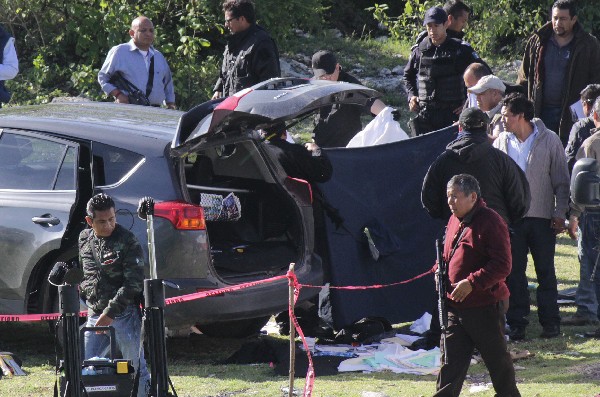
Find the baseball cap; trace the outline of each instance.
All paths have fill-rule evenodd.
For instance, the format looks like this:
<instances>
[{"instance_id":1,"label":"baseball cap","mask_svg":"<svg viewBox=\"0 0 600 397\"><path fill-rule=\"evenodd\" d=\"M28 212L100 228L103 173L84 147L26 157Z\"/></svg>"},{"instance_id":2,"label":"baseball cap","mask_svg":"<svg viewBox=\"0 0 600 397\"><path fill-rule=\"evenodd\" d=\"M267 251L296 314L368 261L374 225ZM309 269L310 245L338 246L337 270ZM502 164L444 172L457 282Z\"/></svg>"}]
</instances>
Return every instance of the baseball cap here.
<instances>
[{"instance_id":1,"label":"baseball cap","mask_svg":"<svg viewBox=\"0 0 600 397\"><path fill-rule=\"evenodd\" d=\"M436 24L442 24L446 22L448 18L447 14L442 7L432 7L427 10L425 14L423 25L424 26L432 22Z\"/></svg>"},{"instance_id":2,"label":"baseball cap","mask_svg":"<svg viewBox=\"0 0 600 397\"><path fill-rule=\"evenodd\" d=\"M471 131L469 130L485 129L489 122L489 118L487 114L478 108L471 107L462 111L459 117L459 123L464 130Z\"/></svg>"},{"instance_id":3,"label":"baseball cap","mask_svg":"<svg viewBox=\"0 0 600 397\"><path fill-rule=\"evenodd\" d=\"M488 75L481 78L475 86L469 88L469 91L476 94L480 94L490 89L495 89L500 91L504 94L506 87L502 80L496 76L492 75Z\"/></svg>"},{"instance_id":4,"label":"baseball cap","mask_svg":"<svg viewBox=\"0 0 600 397\"><path fill-rule=\"evenodd\" d=\"M335 70L337 64L337 60L335 56L332 52L323 50L315 53L312 58L312 67L315 79L323 75L328 74L332 74Z\"/></svg>"}]
</instances>

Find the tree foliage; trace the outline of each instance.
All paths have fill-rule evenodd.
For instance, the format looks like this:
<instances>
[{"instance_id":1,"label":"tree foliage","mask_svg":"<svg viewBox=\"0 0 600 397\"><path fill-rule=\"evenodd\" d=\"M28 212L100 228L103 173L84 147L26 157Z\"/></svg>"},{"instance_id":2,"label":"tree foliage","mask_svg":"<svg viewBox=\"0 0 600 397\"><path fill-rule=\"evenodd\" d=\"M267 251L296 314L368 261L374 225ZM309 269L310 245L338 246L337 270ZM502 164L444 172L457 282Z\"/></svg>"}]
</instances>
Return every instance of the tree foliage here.
<instances>
[{"instance_id":1,"label":"tree foliage","mask_svg":"<svg viewBox=\"0 0 600 397\"><path fill-rule=\"evenodd\" d=\"M97 82L97 73L111 47L129 40L128 31L131 22L137 15L145 15L152 19L156 28L156 47L165 55L173 72L178 108L187 109L209 98L215 81L225 41L221 0L147 0L143 2L132 0L0 0L0 23L16 37L21 71L17 78L6 83L13 92L13 103L38 103L48 101L57 96L83 95L95 100L107 100ZM294 28L318 33L322 28L337 27L348 33L369 34L378 24L386 27L393 38L411 43L421 30L425 9L444 1L426 0L404 0L388 6L368 0L255 0L258 23L265 27L278 42L294 37ZM474 12L467 30L466 40L486 56L500 53L506 56L519 56L524 40L547 20L552 0L466 0ZM600 34L600 9L594 0L579 0L579 19L587 30ZM376 23L370 21L364 10L371 14ZM324 25L324 17L330 25Z\"/></svg>"},{"instance_id":2,"label":"tree foliage","mask_svg":"<svg viewBox=\"0 0 600 397\"><path fill-rule=\"evenodd\" d=\"M515 56L521 53L524 42L533 32L541 27L549 19L550 9L555 0L498 0L491 2L487 0L468 0L464 2L472 8L473 13L466 29L466 39L481 53L488 56L496 54L500 51L505 55ZM430 7L438 5L443 2L432 0L406 0L403 12L396 16L390 15L388 4L377 4L369 8L373 13L374 18L387 28L392 38L413 40L419 32L423 31L422 21L426 10ZM587 30L597 34L600 27L600 9L597 5L597 0L579 0L578 5L578 18Z\"/></svg>"},{"instance_id":3,"label":"tree foliage","mask_svg":"<svg viewBox=\"0 0 600 397\"><path fill-rule=\"evenodd\" d=\"M16 39L21 71L17 78L6 83L13 92L13 103L37 103L49 101L56 96L72 96L81 95L96 100L106 100L97 81L97 73L111 47L129 40L128 31L132 20L139 15L145 15L153 21L156 31L155 47L165 55L172 70L178 108L187 109L208 99L211 95L223 49L225 29L222 24L221 0L148 0L141 2L130 0L0 0L0 23L11 32ZM256 7L259 22L273 32L276 39L285 36L295 27L306 29L317 29L321 22L321 0L290 0L282 3L277 0L258 0Z\"/></svg>"}]
</instances>

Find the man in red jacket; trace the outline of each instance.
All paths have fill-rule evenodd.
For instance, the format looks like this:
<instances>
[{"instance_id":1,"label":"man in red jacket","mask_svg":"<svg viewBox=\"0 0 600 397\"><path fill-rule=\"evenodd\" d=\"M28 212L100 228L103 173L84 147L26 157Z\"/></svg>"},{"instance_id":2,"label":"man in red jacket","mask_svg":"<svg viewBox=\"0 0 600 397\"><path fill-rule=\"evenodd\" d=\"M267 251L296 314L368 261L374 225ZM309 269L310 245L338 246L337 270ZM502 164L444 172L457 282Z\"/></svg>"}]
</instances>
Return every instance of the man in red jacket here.
<instances>
[{"instance_id":1,"label":"man in red jacket","mask_svg":"<svg viewBox=\"0 0 600 397\"><path fill-rule=\"evenodd\" d=\"M509 294L505 281L511 269L511 255L509 235L506 223L495 211L487 207L481 196L479 184L473 176L466 174L460 174L452 177L447 185L448 204L452 213L447 226L443 255L444 260L448 265L448 272L446 305L448 312L448 327L446 335L447 363L443 364L438 375L436 396L459 396L470 362L475 347L479 350L490 375L497 397L521 396L516 386L514 367L509 354L501 325L503 313L502 302L508 298ZM433 269L437 271L437 263Z\"/></svg>"}]
</instances>

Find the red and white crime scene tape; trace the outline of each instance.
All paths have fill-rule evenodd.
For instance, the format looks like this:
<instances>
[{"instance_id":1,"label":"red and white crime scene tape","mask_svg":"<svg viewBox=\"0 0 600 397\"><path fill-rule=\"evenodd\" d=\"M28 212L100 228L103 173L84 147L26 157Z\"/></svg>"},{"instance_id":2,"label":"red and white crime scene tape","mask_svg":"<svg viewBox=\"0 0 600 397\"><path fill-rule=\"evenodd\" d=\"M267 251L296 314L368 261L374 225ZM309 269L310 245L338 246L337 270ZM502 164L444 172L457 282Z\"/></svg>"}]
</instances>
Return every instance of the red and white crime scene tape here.
<instances>
[{"instance_id":1,"label":"red and white crime scene tape","mask_svg":"<svg viewBox=\"0 0 600 397\"><path fill-rule=\"evenodd\" d=\"M300 293L301 288L323 288L323 286L317 285L300 284L294 271L288 271L287 274L257 281L240 284L234 286L200 292L193 293L165 299L165 304L170 305L216 296L272 282L288 279L288 284L294 287L294 305L288 305L289 316L295 327L297 333L301 340L308 358L308 366L303 394L304 397L311 397L315 379L314 367L311 354L303 332L294 313L294 308ZM59 313L48 313L44 314L26 314L0 315L0 322L27 322L57 320L62 315ZM386 288L409 283L433 273L429 270L408 280L387 284L379 284L368 286L329 286L330 289L359 290ZM87 312L83 311L79 313L79 317L87 317Z\"/></svg>"}]
</instances>

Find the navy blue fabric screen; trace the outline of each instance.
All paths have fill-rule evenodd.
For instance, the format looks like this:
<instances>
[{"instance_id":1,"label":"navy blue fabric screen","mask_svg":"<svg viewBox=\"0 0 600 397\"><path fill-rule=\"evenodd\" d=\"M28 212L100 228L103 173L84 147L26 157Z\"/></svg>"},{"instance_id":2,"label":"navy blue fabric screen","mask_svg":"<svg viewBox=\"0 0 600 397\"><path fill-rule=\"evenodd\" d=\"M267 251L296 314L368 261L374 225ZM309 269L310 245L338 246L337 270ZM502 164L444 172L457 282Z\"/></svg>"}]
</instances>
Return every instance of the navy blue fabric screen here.
<instances>
[{"instance_id":1,"label":"navy blue fabric screen","mask_svg":"<svg viewBox=\"0 0 600 397\"><path fill-rule=\"evenodd\" d=\"M386 145L353 149L332 149L326 150L333 165L333 176L330 181L319 186L328 202L339 211L344 220L344 224L351 234L342 228L337 229L328 218L326 224L331 266L331 286L387 284L409 279L430 269L435 261L435 239L443 233L444 222L431 219L421 205L420 194L423 179L430 165L456 135L457 127L450 127L445 129L415 138ZM408 284L380 289L358 290L330 290L334 328L339 329L367 316L382 316L395 323L415 320L426 311L432 312L435 305L434 279L431 275ZM385 231L391 238L384 244L376 241L383 249L390 246L389 241L396 242L396 251L375 261L370 255L366 239L361 243L365 225L376 231Z\"/></svg>"}]
</instances>

